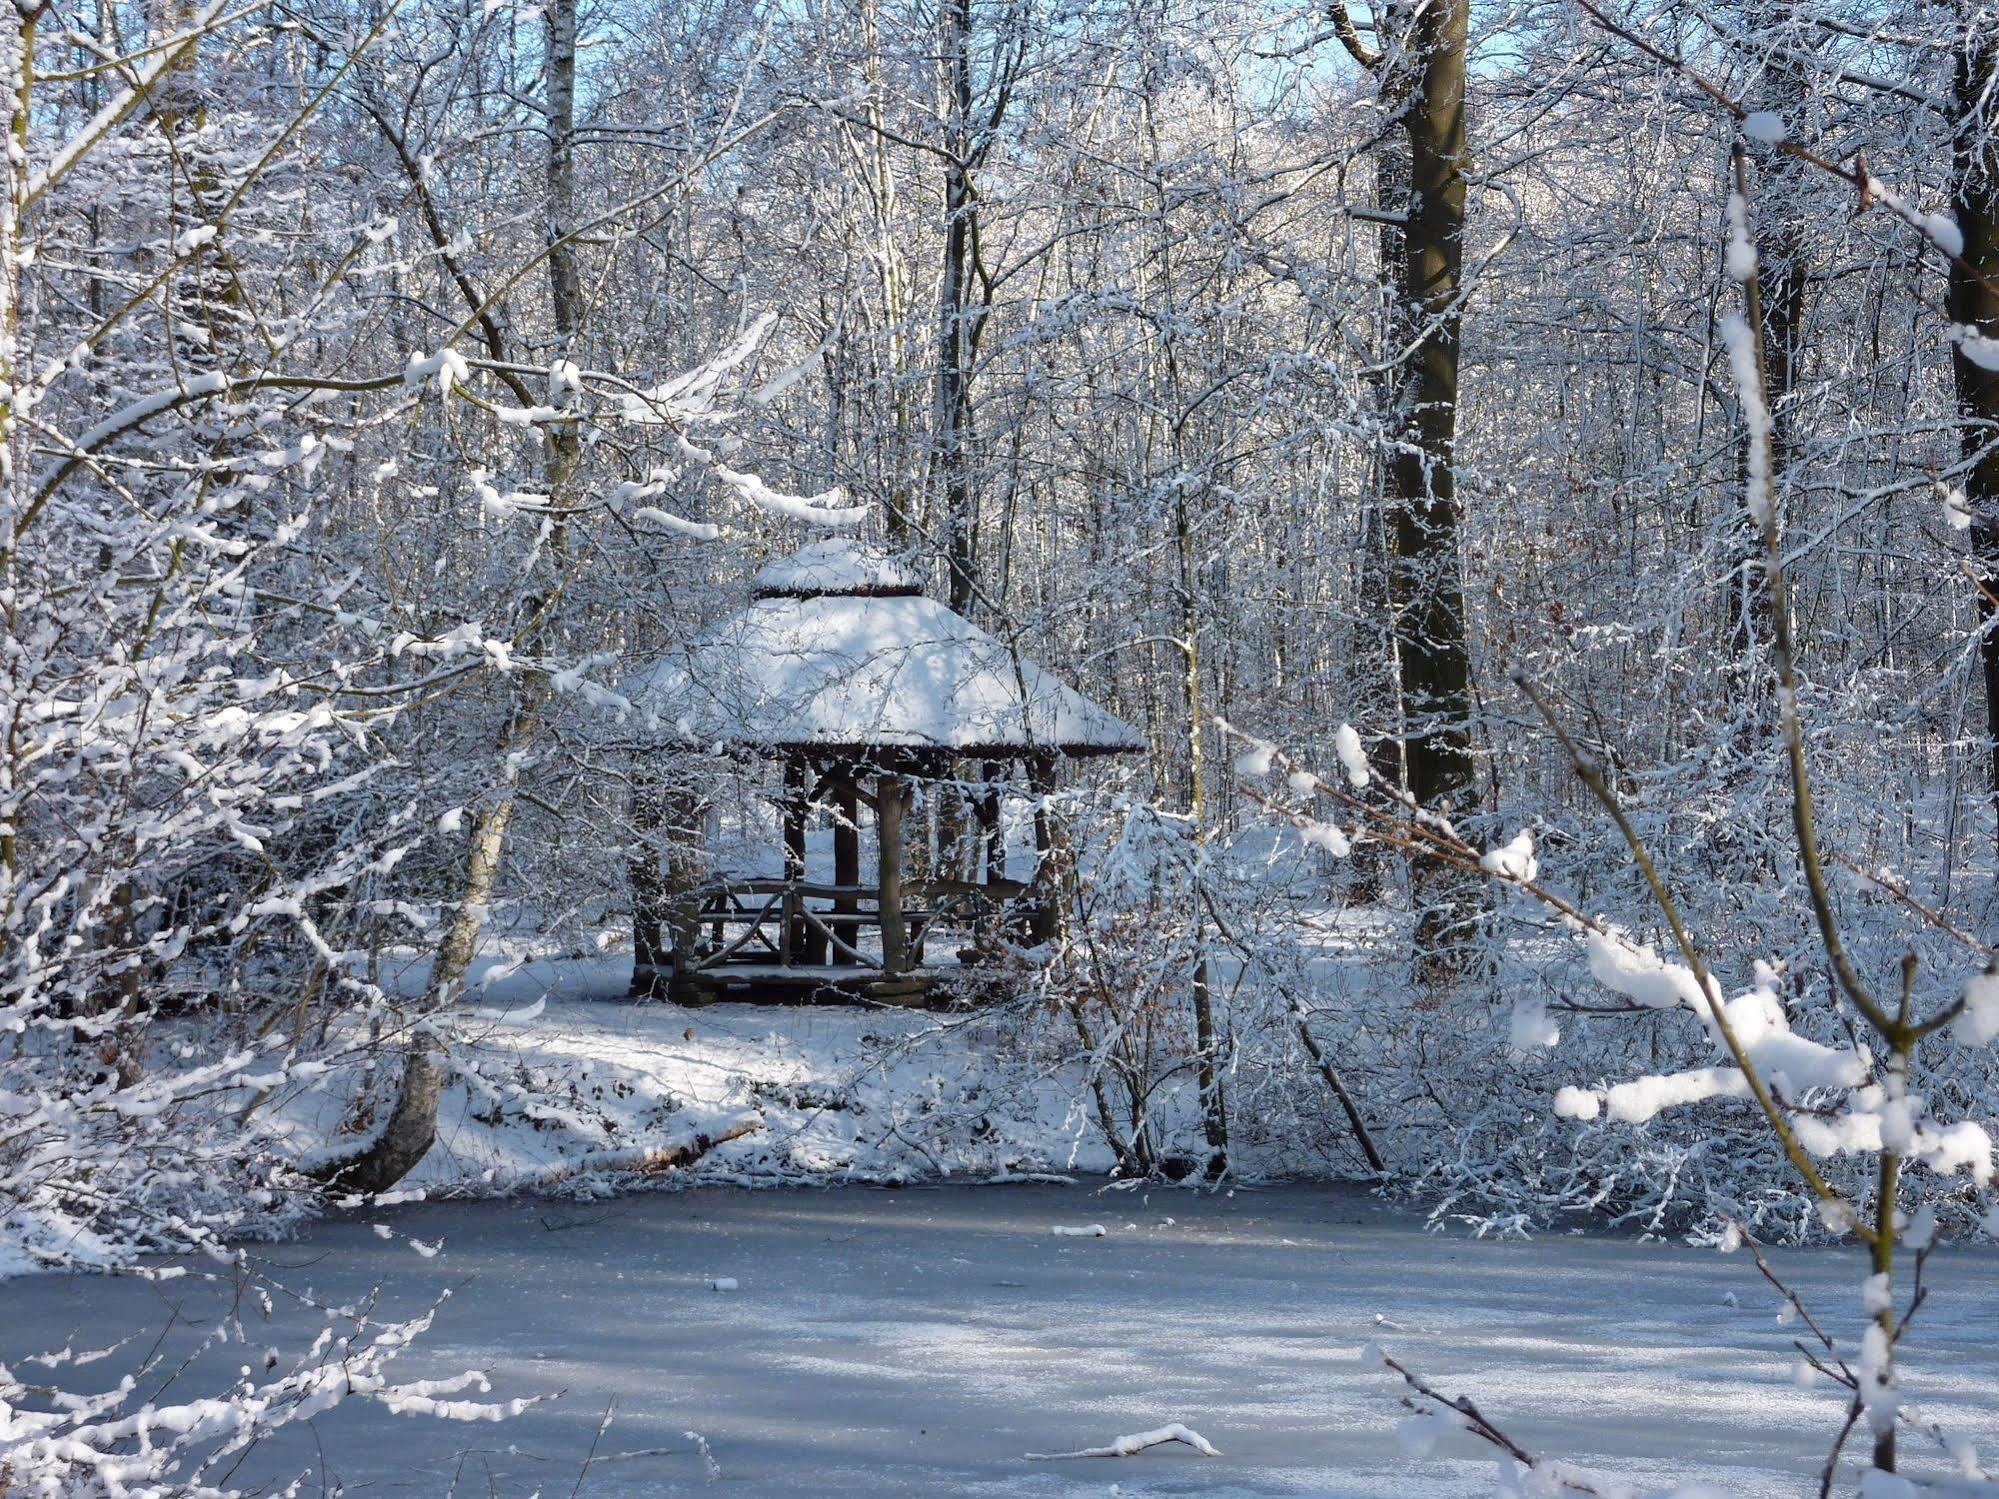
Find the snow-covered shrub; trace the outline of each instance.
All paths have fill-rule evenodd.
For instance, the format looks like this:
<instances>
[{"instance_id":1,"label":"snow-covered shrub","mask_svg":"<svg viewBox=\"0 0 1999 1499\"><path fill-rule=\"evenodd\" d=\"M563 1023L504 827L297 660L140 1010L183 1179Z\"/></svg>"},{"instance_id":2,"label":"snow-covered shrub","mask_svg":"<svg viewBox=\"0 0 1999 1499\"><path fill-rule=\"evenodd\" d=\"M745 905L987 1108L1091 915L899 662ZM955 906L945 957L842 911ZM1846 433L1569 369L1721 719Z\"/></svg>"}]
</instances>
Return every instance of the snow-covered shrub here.
<instances>
[{"instance_id":1,"label":"snow-covered shrub","mask_svg":"<svg viewBox=\"0 0 1999 1499\"><path fill-rule=\"evenodd\" d=\"M169 30L130 58L107 52L95 109L79 118L59 83L40 95L0 175L0 839L0 1271L130 1269L147 1253L206 1255L238 1265L253 1296L275 1294L226 1242L289 1229L319 1202L278 1116L288 1095L397 1034L404 1021L358 962L397 913L384 884L430 831L392 782L395 711L440 678L489 666L479 630L396 631L331 538L334 498L351 491L360 457L408 412L398 368L371 380L341 367L376 355L337 282L299 286L296 236L337 261L381 243L339 221L299 231L300 175L325 164L326 138L307 129L327 96L328 47L286 50L287 25L209 4L163 14ZM225 1492L232 1456L271 1430L355 1394L443 1412L450 1389L390 1385L385 1368L428 1321L382 1327L367 1316L217 1390L149 1402L129 1383L102 1396L73 1395L58 1357L46 1381L0 1370L0 1487L9 1493L138 1495ZM11 99L81 57L18 12L0 31ZM256 88L246 88L238 65L261 52Z\"/></svg>"},{"instance_id":2,"label":"snow-covered shrub","mask_svg":"<svg viewBox=\"0 0 1999 1499\"><path fill-rule=\"evenodd\" d=\"M1288 833L1273 840L1265 829L1199 839L1191 822L1122 787L1082 787L1062 793L1053 802L1075 870L1065 881L1065 916L1051 945L1022 950L1012 992L1047 1014L1040 1045L1079 1068L1087 1112L1126 1173L1183 1177L1222 1169L1253 1176L1333 1173L1371 1175L1383 1167L1364 1125L1356 1131L1339 1069L1370 1044L1371 1024L1365 1015L1346 1015L1325 1035L1317 1016L1327 933L1303 925L1320 897L1318 853ZM1204 985L1214 1033L1203 1041L1195 992Z\"/></svg>"},{"instance_id":3,"label":"snow-covered shrub","mask_svg":"<svg viewBox=\"0 0 1999 1499\"><path fill-rule=\"evenodd\" d=\"M1057 946L1041 983L1081 1050L1096 1121L1125 1173L1186 1175L1197 1167L1179 1147L1188 1086L1198 1065L1190 992L1202 956L1196 949L1203 854L1186 822L1120 796L1085 821L1080 804L1064 806L1048 814L1064 818L1086 845L1104 850L1074 875Z\"/></svg>"}]
</instances>

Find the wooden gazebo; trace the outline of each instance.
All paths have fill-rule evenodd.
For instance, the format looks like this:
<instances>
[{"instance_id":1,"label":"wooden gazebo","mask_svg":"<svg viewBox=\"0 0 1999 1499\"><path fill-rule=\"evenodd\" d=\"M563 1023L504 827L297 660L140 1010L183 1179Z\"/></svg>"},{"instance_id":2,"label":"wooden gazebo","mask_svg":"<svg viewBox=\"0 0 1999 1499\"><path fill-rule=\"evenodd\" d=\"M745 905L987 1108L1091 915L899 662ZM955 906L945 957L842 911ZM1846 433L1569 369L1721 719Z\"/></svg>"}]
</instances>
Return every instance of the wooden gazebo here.
<instances>
[{"instance_id":1,"label":"wooden gazebo","mask_svg":"<svg viewBox=\"0 0 1999 1499\"><path fill-rule=\"evenodd\" d=\"M627 694L667 746L777 759L783 763L783 879L714 879L698 893L699 919L672 949L666 988L680 1002L701 1003L720 997L791 1000L846 996L919 1003L930 987L925 944L943 926L970 927L974 955L997 925L1010 919L1046 933L1051 912L1052 834L1046 815L1036 812L1036 877L1026 882L1007 879L1000 804L1012 765L1024 767L1029 792L1046 795L1058 758L1134 751L1144 746L1136 730L923 593L914 572L877 546L844 537L820 541L766 567L754 578L754 602L628 683ZM981 788L971 799L983 851L979 877L907 881L903 825L919 780L955 780L966 762L979 763ZM807 879L807 833L815 809L824 809L834 826L832 880ZM861 808L873 813L879 854L872 880L861 872Z\"/></svg>"}]
</instances>

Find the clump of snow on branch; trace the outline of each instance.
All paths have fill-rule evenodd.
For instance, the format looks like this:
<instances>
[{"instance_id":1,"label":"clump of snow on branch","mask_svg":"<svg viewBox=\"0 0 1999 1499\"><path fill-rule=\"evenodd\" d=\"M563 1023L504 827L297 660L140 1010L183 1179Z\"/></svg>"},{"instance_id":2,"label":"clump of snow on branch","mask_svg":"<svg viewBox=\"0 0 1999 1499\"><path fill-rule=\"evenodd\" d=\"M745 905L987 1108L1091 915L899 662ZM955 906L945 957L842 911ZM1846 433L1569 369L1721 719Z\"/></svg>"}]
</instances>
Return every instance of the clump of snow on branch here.
<instances>
[{"instance_id":1,"label":"clump of snow on branch","mask_svg":"<svg viewBox=\"0 0 1999 1499\"><path fill-rule=\"evenodd\" d=\"M1984 1046L1999 1036L1999 973L1987 972L1976 976L1967 984L1963 998L1963 1009L1952 1024L1953 1035L1965 1045L1975 1047Z\"/></svg>"},{"instance_id":2,"label":"clump of snow on branch","mask_svg":"<svg viewBox=\"0 0 1999 1499\"><path fill-rule=\"evenodd\" d=\"M1531 830L1523 829L1504 845L1491 849L1480 858L1481 866L1489 872L1508 881L1525 884L1535 880L1539 871Z\"/></svg>"},{"instance_id":3,"label":"clump of snow on branch","mask_svg":"<svg viewBox=\"0 0 1999 1499\"><path fill-rule=\"evenodd\" d=\"M1965 360L1985 370L1999 371L1999 339L1984 333L1971 325L1953 324L1946 329L1946 335Z\"/></svg>"},{"instance_id":4,"label":"clump of snow on branch","mask_svg":"<svg viewBox=\"0 0 1999 1499\"><path fill-rule=\"evenodd\" d=\"M1336 754L1352 787L1363 790L1369 783L1372 773L1365 751L1358 734L1350 724L1341 723L1335 733L1334 744Z\"/></svg>"},{"instance_id":5,"label":"clump of snow on branch","mask_svg":"<svg viewBox=\"0 0 1999 1499\"><path fill-rule=\"evenodd\" d=\"M1741 129L1747 139L1766 146L1776 146L1788 139L1790 131L1786 123L1780 115L1769 111L1756 111L1748 114L1741 120Z\"/></svg>"}]
</instances>

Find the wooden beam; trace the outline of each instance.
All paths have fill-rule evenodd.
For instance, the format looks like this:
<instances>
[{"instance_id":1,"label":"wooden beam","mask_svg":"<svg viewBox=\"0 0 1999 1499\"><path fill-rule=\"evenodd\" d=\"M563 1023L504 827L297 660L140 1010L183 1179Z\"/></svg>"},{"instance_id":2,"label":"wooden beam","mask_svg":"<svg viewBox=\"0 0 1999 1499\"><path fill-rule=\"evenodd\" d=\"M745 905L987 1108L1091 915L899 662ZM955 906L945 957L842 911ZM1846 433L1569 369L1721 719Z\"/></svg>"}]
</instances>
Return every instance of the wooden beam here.
<instances>
[{"instance_id":1,"label":"wooden beam","mask_svg":"<svg viewBox=\"0 0 1999 1499\"><path fill-rule=\"evenodd\" d=\"M835 768L823 771L810 789L809 800L816 801L830 799L844 784L845 792L872 812L877 810L874 797L858 783L858 770L854 768Z\"/></svg>"}]
</instances>

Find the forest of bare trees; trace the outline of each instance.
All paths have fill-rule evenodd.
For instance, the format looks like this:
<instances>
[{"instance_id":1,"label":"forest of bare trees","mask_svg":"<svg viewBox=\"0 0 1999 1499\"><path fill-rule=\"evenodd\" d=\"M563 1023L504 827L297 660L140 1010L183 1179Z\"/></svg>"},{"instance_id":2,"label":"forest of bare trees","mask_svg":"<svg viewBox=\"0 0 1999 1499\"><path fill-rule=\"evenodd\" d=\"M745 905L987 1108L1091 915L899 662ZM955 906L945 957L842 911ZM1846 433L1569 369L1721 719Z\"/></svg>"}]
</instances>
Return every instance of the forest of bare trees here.
<instances>
[{"instance_id":1,"label":"forest of bare trees","mask_svg":"<svg viewBox=\"0 0 1999 1499\"><path fill-rule=\"evenodd\" d=\"M1987 0L1383 0L1302 7L1167 0L264 0L17 1L0 20L10 124L0 216L0 1273L231 1246L417 1181L451 1120L577 1124L581 1084L479 1059L493 986L533 960L606 963L637 1008L684 998L661 978L704 938L703 892L772 855L792 884L818 876L804 811L831 819L829 923L858 922L853 861L892 838L920 890L998 889L1024 857L1042 906L975 949L986 977L933 995L934 1034L1026 1068L1007 1087L1061 1088L1104 1170L1141 1179L1357 1178L1481 1230L1580 1222L1723 1239L1856 1237L1884 1287L1945 1235L1990 1233L1999 848L1999 14ZM1136 729L1136 753L931 759L912 792L739 752L649 712L634 685L736 615L759 569L824 537L857 537L960 618ZM593 1136L556 1175L678 1170L730 1140L804 1176L762 1112ZM1877 1347L1840 1364L1875 1470L1896 1468L1895 1306L1868 1301ZM992 1133L986 1094L908 1157L918 1175ZM994 1170L1061 1170L1055 1148L1023 1143ZM882 966L923 943L882 917ZM1456 1410L1399 1365L1420 1408Z\"/></svg>"}]
</instances>

